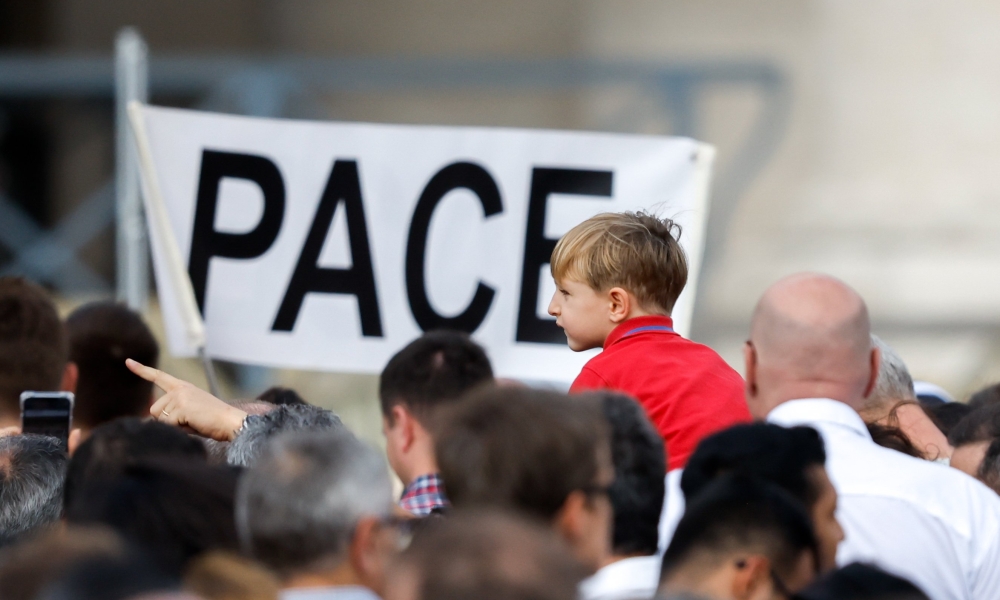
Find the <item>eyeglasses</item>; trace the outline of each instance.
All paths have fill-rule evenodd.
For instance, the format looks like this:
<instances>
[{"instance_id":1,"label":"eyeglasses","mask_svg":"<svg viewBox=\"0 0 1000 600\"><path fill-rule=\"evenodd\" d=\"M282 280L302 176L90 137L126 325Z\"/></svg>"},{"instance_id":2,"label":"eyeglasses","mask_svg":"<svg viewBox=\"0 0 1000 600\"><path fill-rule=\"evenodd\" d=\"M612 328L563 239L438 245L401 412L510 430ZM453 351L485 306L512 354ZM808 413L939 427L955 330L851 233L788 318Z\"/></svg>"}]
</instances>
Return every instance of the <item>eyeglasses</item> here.
<instances>
[{"instance_id":1,"label":"eyeglasses","mask_svg":"<svg viewBox=\"0 0 1000 600\"><path fill-rule=\"evenodd\" d=\"M579 489L589 498L592 498L601 496L610 497L611 484L602 485L598 484L590 484Z\"/></svg>"}]
</instances>

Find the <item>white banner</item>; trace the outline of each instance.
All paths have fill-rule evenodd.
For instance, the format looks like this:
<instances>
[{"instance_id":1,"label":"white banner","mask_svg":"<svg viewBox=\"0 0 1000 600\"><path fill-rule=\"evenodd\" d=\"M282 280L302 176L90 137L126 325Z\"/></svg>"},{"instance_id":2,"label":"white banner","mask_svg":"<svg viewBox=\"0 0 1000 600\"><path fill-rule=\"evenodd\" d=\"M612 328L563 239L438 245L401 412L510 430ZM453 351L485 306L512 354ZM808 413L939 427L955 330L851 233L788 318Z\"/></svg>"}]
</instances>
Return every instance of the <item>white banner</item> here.
<instances>
[{"instance_id":1,"label":"white banner","mask_svg":"<svg viewBox=\"0 0 1000 600\"><path fill-rule=\"evenodd\" d=\"M171 352L181 356L195 355L201 334L197 311L203 315L208 354L214 358L274 367L377 373L394 353L425 330L448 328L466 330L488 350L498 376L564 382L572 379L593 352L573 353L545 309L554 290L547 263L556 240L571 227L596 213L644 209L678 220L690 265L689 282L674 311L676 329L684 334L689 328L703 240L713 148L685 138L552 131L313 122L240 117L164 108L134 107L132 115L140 154L157 284Z\"/></svg>"}]
</instances>

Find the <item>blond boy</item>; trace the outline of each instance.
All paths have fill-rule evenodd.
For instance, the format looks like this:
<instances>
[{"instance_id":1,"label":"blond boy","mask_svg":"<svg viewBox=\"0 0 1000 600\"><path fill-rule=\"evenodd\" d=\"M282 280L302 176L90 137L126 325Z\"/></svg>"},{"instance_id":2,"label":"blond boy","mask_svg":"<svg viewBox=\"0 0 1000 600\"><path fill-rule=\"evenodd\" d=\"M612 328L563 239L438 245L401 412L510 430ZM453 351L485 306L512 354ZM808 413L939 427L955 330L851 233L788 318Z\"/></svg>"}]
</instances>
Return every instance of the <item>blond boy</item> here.
<instances>
[{"instance_id":1,"label":"blond boy","mask_svg":"<svg viewBox=\"0 0 1000 600\"><path fill-rule=\"evenodd\" d=\"M666 442L668 469L682 468L701 439L728 426L752 420L744 399L744 380L711 349L684 338L674 332L670 313L687 280L687 261L678 241L680 227L670 220L641 213L602 213L573 228L557 243L550 262L557 289L547 310L566 333L569 347L576 352L601 347L604 351L588 362L572 385L572 390L611 389L628 393L639 400Z\"/></svg>"}]
</instances>

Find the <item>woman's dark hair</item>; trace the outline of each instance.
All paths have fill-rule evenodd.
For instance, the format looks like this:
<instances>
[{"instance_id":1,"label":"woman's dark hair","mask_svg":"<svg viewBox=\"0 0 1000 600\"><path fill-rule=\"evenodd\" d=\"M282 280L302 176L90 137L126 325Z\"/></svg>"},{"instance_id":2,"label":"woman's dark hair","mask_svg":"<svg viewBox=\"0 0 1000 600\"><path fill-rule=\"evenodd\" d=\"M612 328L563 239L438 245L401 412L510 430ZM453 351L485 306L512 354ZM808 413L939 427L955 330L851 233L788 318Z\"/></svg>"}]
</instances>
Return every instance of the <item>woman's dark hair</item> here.
<instances>
[{"instance_id":1,"label":"woman's dark hair","mask_svg":"<svg viewBox=\"0 0 1000 600\"><path fill-rule=\"evenodd\" d=\"M957 402L950 402L932 406L922 405L925 412L938 428L945 436L950 436L952 429L963 419L973 411L969 405Z\"/></svg>"},{"instance_id":2,"label":"woman's dark hair","mask_svg":"<svg viewBox=\"0 0 1000 600\"><path fill-rule=\"evenodd\" d=\"M900 428L874 423L867 423L866 426L874 442L880 446L891 449L916 458L924 458L919 449L914 445L906 434Z\"/></svg>"},{"instance_id":3,"label":"woman's dark hair","mask_svg":"<svg viewBox=\"0 0 1000 600\"><path fill-rule=\"evenodd\" d=\"M972 411L952 427L948 435L949 443L956 448L965 445L1000 438L1000 405L993 404Z\"/></svg>"}]
</instances>

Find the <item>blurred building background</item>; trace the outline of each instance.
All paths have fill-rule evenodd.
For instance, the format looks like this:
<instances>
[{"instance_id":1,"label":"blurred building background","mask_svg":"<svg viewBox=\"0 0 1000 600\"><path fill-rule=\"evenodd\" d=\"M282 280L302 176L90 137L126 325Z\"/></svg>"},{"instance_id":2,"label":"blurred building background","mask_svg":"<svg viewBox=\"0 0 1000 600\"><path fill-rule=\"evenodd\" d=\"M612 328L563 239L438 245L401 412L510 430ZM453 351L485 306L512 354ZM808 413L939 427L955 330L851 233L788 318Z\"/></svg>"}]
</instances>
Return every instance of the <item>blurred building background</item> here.
<instances>
[{"instance_id":1,"label":"blurred building background","mask_svg":"<svg viewBox=\"0 0 1000 600\"><path fill-rule=\"evenodd\" d=\"M366 3L335 0L0 0L0 272L37 274L68 306L114 293L114 234L108 201L114 164L111 52L118 30L134 25L150 44L152 103L264 115L387 122L561 128L690 135L719 147L709 240L693 334L741 369L741 348L753 304L765 287L783 275L802 270L824 271L845 279L863 294L872 310L876 332L898 349L916 377L942 385L960 399L979 386L1000 379L1000 82L1000 4L984 0L619 0L374 0ZM335 408L353 425L375 439L379 426L374 377L231 368L225 369L229 395L251 395L276 382L298 387L308 400ZM166 368L199 382L198 364L165 359ZM58 267L39 268L38 252L61 255ZM153 304L150 322L161 328Z\"/></svg>"}]
</instances>

